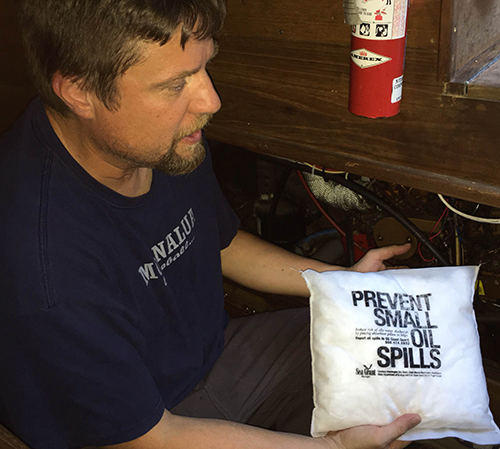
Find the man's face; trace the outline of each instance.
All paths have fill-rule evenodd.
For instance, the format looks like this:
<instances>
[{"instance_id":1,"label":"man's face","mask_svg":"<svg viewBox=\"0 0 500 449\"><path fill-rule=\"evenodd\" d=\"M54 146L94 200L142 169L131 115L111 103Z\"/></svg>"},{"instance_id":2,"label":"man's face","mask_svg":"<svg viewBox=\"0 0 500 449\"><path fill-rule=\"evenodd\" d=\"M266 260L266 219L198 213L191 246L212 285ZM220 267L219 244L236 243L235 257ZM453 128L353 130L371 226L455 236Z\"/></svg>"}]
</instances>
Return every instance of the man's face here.
<instances>
[{"instance_id":1,"label":"man's face","mask_svg":"<svg viewBox=\"0 0 500 449\"><path fill-rule=\"evenodd\" d=\"M206 71L206 65L214 55L214 44L212 39L200 41L190 38L183 49L180 44L179 30L164 47L157 44L141 44L143 60L129 69L118 82L119 106L118 111L110 111L99 101L95 99L95 117L87 125L88 136L93 146L105 156L108 161L119 166L128 168L145 167L159 169L171 175L183 174L192 171L203 161L205 153L201 138L201 131L213 114L218 111L221 105L219 98Z\"/></svg>"}]
</instances>

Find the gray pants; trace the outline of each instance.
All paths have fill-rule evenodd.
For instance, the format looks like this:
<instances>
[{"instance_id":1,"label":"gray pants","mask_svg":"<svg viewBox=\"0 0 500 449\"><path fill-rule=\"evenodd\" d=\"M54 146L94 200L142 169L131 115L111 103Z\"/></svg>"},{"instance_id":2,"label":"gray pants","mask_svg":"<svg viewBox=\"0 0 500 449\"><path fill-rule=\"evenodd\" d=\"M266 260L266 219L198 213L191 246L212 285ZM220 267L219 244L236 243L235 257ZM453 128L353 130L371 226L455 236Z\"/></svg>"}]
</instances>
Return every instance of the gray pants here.
<instances>
[{"instance_id":1,"label":"gray pants","mask_svg":"<svg viewBox=\"0 0 500 449\"><path fill-rule=\"evenodd\" d=\"M310 343L310 320L308 307L258 314L252 316L230 320L225 335L226 339L224 351L210 372L181 403L171 410L172 413L185 416L205 418L215 418L249 424L274 430L310 435L310 425L313 406L312 395Z\"/></svg>"}]
</instances>

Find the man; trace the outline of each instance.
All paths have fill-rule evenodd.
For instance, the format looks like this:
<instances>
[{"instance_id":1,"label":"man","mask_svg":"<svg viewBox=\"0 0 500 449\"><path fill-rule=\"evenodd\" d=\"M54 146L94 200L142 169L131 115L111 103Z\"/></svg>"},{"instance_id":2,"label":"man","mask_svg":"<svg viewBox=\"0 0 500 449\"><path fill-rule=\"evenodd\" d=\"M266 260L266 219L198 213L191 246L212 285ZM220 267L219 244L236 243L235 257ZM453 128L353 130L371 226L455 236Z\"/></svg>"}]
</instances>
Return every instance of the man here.
<instances>
[{"instance_id":1,"label":"man","mask_svg":"<svg viewBox=\"0 0 500 449\"><path fill-rule=\"evenodd\" d=\"M340 269L293 255L238 230L238 221L221 194L213 174L201 130L221 105L205 68L217 50L212 37L221 28L225 13L224 0L25 0L22 7L22 26L33 78L41 95L0 143L0 208L5 215L1 223L0 326L0 421L32 447L50 449L116 445L121 448L221 448L368 447L403 446L394 440L419 422L418 415L405 415L386 427L365 426L331 434L321 439L270 431L217 418L240 392L230 372L218 382L229 391L227 404L210 397L217 410L207 412L201 388L219 368L234 340L223 342L227 320L223 308L222 275L262 291L309 296L298 270L309 268L320 270ZM383 260L408 250L404 247L372 251L353 268L362 272L384 269ZM245 400L246 416L236 421L257 423L253 418L260 406ZM270 388L257 396L262 403L279 388L270 380ZM246 323L226 327L236 336L241 328L251 336ZM242 378L245 395L249 388Z\"/></svg>"}]
</instances>

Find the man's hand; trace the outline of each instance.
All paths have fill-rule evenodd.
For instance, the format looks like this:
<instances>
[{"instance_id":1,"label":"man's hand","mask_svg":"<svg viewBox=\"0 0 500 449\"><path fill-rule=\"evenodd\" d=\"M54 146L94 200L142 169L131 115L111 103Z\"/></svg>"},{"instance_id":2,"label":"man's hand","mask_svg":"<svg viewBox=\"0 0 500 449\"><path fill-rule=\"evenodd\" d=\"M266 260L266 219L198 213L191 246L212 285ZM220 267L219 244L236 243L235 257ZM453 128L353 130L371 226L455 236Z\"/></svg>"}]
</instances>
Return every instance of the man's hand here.
<instances>
[{"instance_id":1,"label":"man's hand","mask_svg":"<svg viewBox=\"0 0 500 449\"><path fill-rule=\"evenodd\" d=\"M370 425L358 426L343 430L334 432L329 432L323 439L329 449L402 449L411 442L397 440L406 432L420 423L421 419L417 414L405 414L398 418L390 424L383 426L376 426Z\"/></svg>"},{"instance_id":2,"label":"man's hand","mask_svg":"<svg viewBox=\"0 0 500 449\"><path fill-rule=\"evenodd\" d=\"M365 256L349 269L349 270L363 273L381 271L387 269L386 265L382 262L386 260L399 255L405 254L410 248L411 244L408 243L403 245L393 245L375 249L368 251Z\"/></svg>"}]
</instances>

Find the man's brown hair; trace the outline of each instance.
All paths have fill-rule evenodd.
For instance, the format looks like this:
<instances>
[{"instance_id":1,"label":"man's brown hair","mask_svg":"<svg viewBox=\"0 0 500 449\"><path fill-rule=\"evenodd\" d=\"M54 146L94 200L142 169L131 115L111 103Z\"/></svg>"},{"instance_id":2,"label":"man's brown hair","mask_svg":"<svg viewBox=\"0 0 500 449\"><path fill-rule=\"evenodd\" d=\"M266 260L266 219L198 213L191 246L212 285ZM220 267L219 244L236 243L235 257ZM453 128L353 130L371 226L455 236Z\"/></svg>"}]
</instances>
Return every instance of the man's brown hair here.
<instances>
[{"instance_id":1,"label":"man's brown hair","mask_svg":"<svg viewBox=\"0 0 500 449\"><path fill-rule=\"evenodd\" d=\"M70 109L52 90L52 77L58 70L63 76L72 78L93 92L110 109L118 107L117 79L130 67L140 61L140 42L166 44L178 26L182 24L181 46L185 44L190 36L202 40L212 37L221 29L226 13L225 0L23 0L20 16L24 42L33 81L41 96L48 106L63 115L67 115Z\"/></svg>"}]
</instances>

